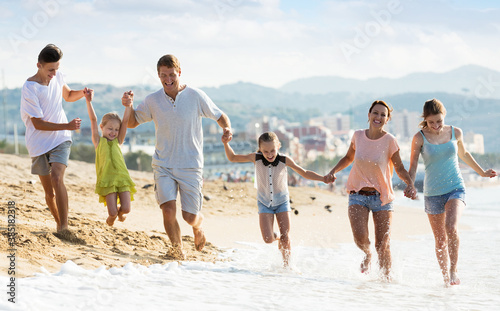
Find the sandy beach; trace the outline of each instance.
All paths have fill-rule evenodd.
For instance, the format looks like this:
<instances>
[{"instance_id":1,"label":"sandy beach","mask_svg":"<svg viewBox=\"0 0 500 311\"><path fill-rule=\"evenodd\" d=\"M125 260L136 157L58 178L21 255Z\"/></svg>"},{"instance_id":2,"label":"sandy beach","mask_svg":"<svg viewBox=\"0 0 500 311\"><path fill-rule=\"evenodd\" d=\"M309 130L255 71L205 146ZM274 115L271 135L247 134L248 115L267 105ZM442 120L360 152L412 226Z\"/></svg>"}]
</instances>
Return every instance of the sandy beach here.
<instances>
[{"instance_id":1,"label":"sandy beach","mask_svg":"<svg viewBox=\"0 0 500 311\"><path fill-rule=\"evenodd\" d=\"M121 267L130 262L147 266L151 264L163 264L173 260L168 255L170 243L164 231L161 213L154 196L152 173L129 171L138 188L132 205L132 211L124 223L116 222L113 228L105 224L107 212L94 193L95 169L93 164L70 160L66 173L65 182L69 195L69 213L70 229L81 239L81 243L71 243L55 237L55 223L44 201L44 193L38 177L30 174L30 157L1 154L0 159L0 191L3 195L0 204L0 244L7 246L7 213L9 200L16 202L17 262L16 277L31 276L43 267L50 272L60 271L61 265L69 260L86 269L94 269L102 266L111 267ZM206 197L203 212L205 216L204 226L208 242L203 252L195 251L190 227L178 215L188 261L198 261L213 262L219 260L219 254L237 245L242 248L241 242L262 243L258 221L256 202L256 190L253 183L223 183L219 181L205 182L203 192ZM347 214L347 198L339 189L335 192L312 187L290 187L292 206L299 214L292 214L291 238L292 246L335 247L339 243L353 242ZM430 234L430 227L424 212L419 209L397 206L394 215L392 240L406 240L415 235ZM0 265L0 275L6 276L8 267L6 247L2 247ZM330 212L326 207L330 205Z\"/></svg>"}]
</instances>

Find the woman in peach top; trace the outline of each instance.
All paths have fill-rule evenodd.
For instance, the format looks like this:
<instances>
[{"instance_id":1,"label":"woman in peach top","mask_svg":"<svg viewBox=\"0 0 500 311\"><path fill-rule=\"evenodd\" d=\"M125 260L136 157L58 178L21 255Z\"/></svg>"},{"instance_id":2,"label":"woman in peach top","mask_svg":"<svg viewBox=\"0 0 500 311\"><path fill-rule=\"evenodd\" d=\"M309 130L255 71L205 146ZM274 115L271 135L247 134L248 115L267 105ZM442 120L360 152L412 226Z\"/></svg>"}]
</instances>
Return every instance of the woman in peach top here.
<instances>
[{"instance_id":1,"label":"woman in peach top","mask_svg":"<svg viewBox=\"0 0 500 311\"><path fill-rule=\"evenodd\" d=\"M393 207L394 193L391 181L394 167L399 177L408 185L404 192L407 197L414 199L417 192L411 179L400 158L398 145L394 136L384 130L385 124L389 121L392 110L384 101L374 101L371 106L368 115L369 129L358 130L354 133L348 152L327 175L327 181L332 182L336 179L336 173L353 164L346 186L346 190L349 194L349 217L355 243L365 254L360 267L362 273L369 273L372 254L370 248L369 232L368 227L369 214L372 210L375 230L375 246L378 256L379 267L384 279L390 281L391 262L390 243L390 229Z\"/></svg>"}]
</instances>

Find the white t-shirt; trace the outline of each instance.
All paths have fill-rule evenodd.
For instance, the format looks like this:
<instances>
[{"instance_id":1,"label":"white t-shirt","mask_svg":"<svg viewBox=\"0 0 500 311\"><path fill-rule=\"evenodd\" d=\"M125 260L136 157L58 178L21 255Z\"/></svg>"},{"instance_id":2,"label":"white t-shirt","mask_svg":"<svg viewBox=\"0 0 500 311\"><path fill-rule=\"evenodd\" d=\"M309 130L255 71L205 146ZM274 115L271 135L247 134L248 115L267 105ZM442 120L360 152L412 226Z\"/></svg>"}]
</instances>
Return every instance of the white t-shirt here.
<instances>
[{"instance_id":1,"label":"white t-shirt","mask_svg":"<svg viewBox=\"0 0 500 311\"><path fill-rule=\"evenodd\" d=\"M35 157L46 153L66 141L71 141L71 133L69 130L49 131L36 130L31 120L32 116L53 123L68 123L67 118L62 106L62 91L65 84L64 78L62 73L58 71L55 77L50 81L48 87L33 81L26 81L22 89L21 106L20 110L22 119L26 127L25 140L30 157Z\"/></svg>"},{"instance_id":2,"label":"white t-shirt","mask_svg":"<svg viewBox=\"0 0 500 311\"><path fill-rule=\"evenodd\" d=\"M156 147L153 159L152 164L167 168L203 168L203 141L202 120L203 116L217 121L221 117L223 113L204 92L195 88L187 87L178 93L174 102L165 92L163 88L158 91L147 96L141 104L136 108L135 113L136 120L140 123L154 121L156 137Z\"/></svg>"}]
</instances>

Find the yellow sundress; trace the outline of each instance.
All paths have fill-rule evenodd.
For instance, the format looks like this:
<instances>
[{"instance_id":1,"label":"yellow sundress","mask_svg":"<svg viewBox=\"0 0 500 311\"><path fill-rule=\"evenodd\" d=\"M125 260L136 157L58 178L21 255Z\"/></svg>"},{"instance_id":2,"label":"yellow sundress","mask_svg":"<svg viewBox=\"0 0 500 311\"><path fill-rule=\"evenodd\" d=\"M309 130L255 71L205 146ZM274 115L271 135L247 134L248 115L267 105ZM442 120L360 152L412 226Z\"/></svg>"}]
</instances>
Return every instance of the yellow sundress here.
<instances>
[{"instance_id":1,"label":"yellow sundress","mask_svg":"<svg viewBox=\"0 0 500 311\"><path fill-rule=\"evenodd\" d=\"M95 193L99 194L99 202L107 206L105 196L111 193L119 193L129 191L131 196L131 201L135 200L132 194L136 193L135 185L130 176L127 168L117 138L109 142L105 137L101 137L96 152L96 157L95 161L97 178L95 190Z\"/></svg>"}]
</instances>

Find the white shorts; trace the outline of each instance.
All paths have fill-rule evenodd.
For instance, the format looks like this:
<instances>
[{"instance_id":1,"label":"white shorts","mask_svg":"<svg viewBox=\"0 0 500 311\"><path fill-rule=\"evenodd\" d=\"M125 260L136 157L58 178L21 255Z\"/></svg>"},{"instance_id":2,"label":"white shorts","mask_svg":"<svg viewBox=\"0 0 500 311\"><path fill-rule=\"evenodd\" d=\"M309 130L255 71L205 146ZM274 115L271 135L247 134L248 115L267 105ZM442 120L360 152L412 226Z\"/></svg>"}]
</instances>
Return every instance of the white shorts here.
<instances>
[{"instance_id":1,"label":"white shorts","mask_svg":"<svg viewBox=\"0 0 500 311\"><path fill-rule=\"evenodd\" d=\"M177 199L177 192L180 191L181 205L182 210L195 215L201 211L202 207L202 187L203 183L202 168L187 169L183 168L166 168L155 165L153 165L156 200L160 206L165 203Z\"/></svg>"}]
</instances>

